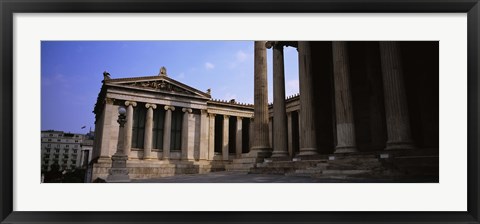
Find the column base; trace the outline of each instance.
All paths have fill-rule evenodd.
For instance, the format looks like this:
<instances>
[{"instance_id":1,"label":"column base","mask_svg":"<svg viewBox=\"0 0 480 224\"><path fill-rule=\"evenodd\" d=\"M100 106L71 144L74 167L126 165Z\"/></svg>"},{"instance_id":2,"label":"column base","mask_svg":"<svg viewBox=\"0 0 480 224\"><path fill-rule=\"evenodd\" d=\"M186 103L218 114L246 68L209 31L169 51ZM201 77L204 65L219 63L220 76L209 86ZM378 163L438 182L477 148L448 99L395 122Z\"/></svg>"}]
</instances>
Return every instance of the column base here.
<instances>
[{"instance_id":1,"label":"column base","mask_svg":"<svg viewBox=\"0 0 480 224\"><path fill-rule=\"evenodd\" d=\"M112 168L109 170L109 174L106 179L106 182L111 183L124 183L131 182L131 181L128 174L128 169L126 168Z\"/></svg>"},{"instance_id":2,"label":"column base","mask_svg":"<svg viewBox=\"0 0 480 224\"><path fill-rule=\"evenodd\" d=\"M387 142L387 146L386 146L385 150L411 150L417 148L410 142Z\"/></svg>"},{"instance_id":3,"label":"column base","mask_svg":"<svg viewBox=\"0 0 480 224\"><path fill-rule=\"evenodd\" d=\"M288 152L284 151L273 151L271 157L278 158L284 157L288 157L289 156Z\"/></svg>"},{"instance_id":4,"label":"column base","mask_svg":"<svg viewBox=\"0 0 480 224\"><path fill-rule=\"evenodd\" d=\"M354 146L339 146L341 147L336 147L334 154L335 153L351 153L358 152L357 148Z\"/></svg>"},{"instance_id":5,"label":"column base","mask_svg":"<svg viewBox=\"0 0 480 224\"><path fill-rule=\"evenodd\" d=\"M271 156L272 154L271 148L267 147L252 147L247 155L247 157L252 158L266 158Z\"/></svg>"},{"instance_id":6,"label":"column base","mask_svg":"<svg viewBox=\"0 0 480 224\"><path fill-rule=\"evenodd\" d=\"M318 153L317 149L315 148L301 148L299 153L298 156L314 155L317 155Z\"/></svg>"}]
</instances>

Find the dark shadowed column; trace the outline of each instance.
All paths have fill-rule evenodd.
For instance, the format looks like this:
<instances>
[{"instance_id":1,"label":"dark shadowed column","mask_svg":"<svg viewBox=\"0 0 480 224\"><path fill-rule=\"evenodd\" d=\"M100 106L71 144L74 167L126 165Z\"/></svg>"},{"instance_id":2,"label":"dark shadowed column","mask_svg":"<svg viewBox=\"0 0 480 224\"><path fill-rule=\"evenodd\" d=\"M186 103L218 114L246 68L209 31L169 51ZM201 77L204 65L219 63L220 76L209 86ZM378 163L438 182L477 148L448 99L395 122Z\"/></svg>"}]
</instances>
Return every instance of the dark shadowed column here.
<instances>
[{"instance_id":1,"label":"dark shadowed column","mask_svg":"<svg viewBox=\"0 0 480 224\"><path fill-rule=\"evenodd\" d=\"M334 75L335 101L336 123L337 145L334 153L341 153L356 152L355 130L354 121L352 99L350 85L350 72L346 42L340 41L335 41L332 43Z\"/></svg>"},{"instance_id":2,"label":"dark shadowed column","mask_svg":"<svg viewBox=\"0 0 480 224\"><path fill-rule=\"evenodd\" d=\"M254 157L261 157L259 158L270 156L271 150L269 143L268 110L267 73L267 69L266 50L265 41L255 41L254 58L254 118L255 116L254 125L254 138L253 145L250 151L249 156Z\"/></svg>"},{"instance_id":3,"label":"dark shadowed column","mask_svg":"<svg viewBox=\"0 0 480 224\"><path fill-rule=\"evenodd\" d=\"M273 47L273 93L274 97L273 106L273 127L275 128L273 138L274 145L273 150L272 157L284 157L288 156L288 147L287 124L287 119L285 101L285 89L284 66L284 60L283 45L278 42L268 42L267 48Z\"/></svg>"},{"instance_id":4,"label":"dark shadowed column","mask_svg":"<svg viewBox=\"0 0 480 224\"><path fill-rule=\"evenodd\" d=\"M380 49L382 68L384 90L385 104L386 122L388 138L386 146L386 150L406 149L410 149L414 148L411 133L409 116L404 83L401 58L399 44L398 42L389 41L380 42Z\"/></svg>"},{"instance_id":5,"label":"dark shadowed column","mask_svg":"<svg viewBox=\"0 0 480 224\"><path fill-rule=\"evenodd\" d=\"M317 149L315 123L316 125L315 114L313 107L314 100L313 91L313 77L311 65L311 55L310 42L306 41L298 41L299 70L300 112L300 156L305 155L313 155L318 154Z\"/></svg>"}]
</instances>

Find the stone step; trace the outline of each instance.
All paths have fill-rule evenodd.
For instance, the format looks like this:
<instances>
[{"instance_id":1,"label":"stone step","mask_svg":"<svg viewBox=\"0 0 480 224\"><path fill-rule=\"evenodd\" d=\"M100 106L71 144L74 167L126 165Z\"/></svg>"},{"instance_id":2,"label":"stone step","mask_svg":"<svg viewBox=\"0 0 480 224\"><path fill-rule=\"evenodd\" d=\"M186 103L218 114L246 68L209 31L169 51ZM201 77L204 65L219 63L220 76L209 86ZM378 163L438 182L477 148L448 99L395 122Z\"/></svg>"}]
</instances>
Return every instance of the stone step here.
<instances>
[{"instance_id":1,"label":"stone step","mask_svg":"<svg viewBox=\"0 0 480 224\"><path fill-rule=\"evenodd\" d=\"M231 163L233 164L226 164L225 166L225 170L228 171L248 171L255 166L253 165L255 164L235 164Z\"/></svg>"},{"instance_id":2,"label":"stone step","mask_svg":"<svg viewBox=\"0 0 480 224\"><path fill-rule=\"evenodd\" d=\"M254 157L250 158L246 157L247 158L237 158L232 160L232 163L237 164L250 163L255 164L253 163L263 162L263 159L256 158Z\"/></svg>"}]
</instances>

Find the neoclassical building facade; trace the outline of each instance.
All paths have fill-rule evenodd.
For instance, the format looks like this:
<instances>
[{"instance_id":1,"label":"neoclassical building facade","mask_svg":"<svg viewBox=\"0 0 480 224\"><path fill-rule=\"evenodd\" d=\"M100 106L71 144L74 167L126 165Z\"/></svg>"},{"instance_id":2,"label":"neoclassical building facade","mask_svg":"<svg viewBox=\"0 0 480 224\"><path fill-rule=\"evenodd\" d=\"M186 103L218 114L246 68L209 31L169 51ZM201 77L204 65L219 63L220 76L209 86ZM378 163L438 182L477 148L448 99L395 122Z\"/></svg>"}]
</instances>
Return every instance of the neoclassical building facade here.
<instances>
[{"instance_id":1,"label":"neoclassical building facade","mask_svg":"<svg viewBox=\"0 0 480 224\"><path fill-rule=\"evenodd\" d=\"M118 113L118 109L121 105L127 109L127 121L125 125L124 153L128 156L128 164L131 178L143 178L168 176L180 173L201 173L225 168L225 164L248 150L252 132L250 123L253 117L253 105L238 103L233 100L229 101L211 100L210 90L203 92L172 79L166 73L166 69L162 67L160 73L155 76L112 79L108 73L104 73L103 84L94 109L96 120L96 134L93 156L96 160L91 164L92 174L92 181L98 177L105 178L111 165L111 156L116 152L119 134Z\"/></svg>"},{"instance_id":2,"label":"neoclassical building facade","mask_svg":"<svg viewBox=\"0 0 480 224\"><path fill-rule=\"evenodd\" d=\"M106 177L111 166L111 157L116 151L118 139L118 109L121 105L127 109L123 151L128 157L127 166L131 178L152 178L187 173L202 173L223 170L233 170L253 172L269 171L268 167L285 166L284 172L294 172L298 169L309 168L298 164L307 161L319 162L366 157L380 160L379 164L390 162L390 167L400 166L400 161L428 163L438 178L439 116L439 72L438 41L405 42L383 41L356 42L328 41L255 41L254 84L254 104L250 105L229 101L212 100L209 89L204 92L181 83L169 77L163 67L157 76L112 79L108 73L104 73L103 83L94 111L96 118L96 134L93 157L95 161L90 164L93 179ZM283 50L285 46L295 47L298 52L300 94L286 97L285 92ZM267 49L273 50L273 104L268 105L267 84ZM403 158L415 158L410 161Z\"/></svg>"}]
</instances>

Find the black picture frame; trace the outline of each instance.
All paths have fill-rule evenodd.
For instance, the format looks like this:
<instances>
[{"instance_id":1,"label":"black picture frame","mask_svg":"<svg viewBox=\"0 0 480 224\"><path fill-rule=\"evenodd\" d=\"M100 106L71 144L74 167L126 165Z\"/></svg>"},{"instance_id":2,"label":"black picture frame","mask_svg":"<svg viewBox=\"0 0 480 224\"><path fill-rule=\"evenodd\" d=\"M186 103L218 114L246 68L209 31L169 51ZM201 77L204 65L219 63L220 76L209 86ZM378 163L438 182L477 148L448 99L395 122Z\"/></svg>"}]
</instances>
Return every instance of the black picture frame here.
<instances>
[{"instance_id":1,"label":"black picture frame","mask_svg":"<svg viewBox=\"0 0 480 224\"><path fill-rule=\"evenodd\" d=\"M0 77L0 122L1 126L0 145L0 217L1 223L223 223L227 222L242 223L392 223L479 223L479 160L480 162L478 143L479 135L478 130L479 88L479 14L480 6L477 0L342 0L333 1L329 0L263 0L251 1L189 0L87 0L83 1L51 0L0 0L1 18L1 36L0 47L2 51L0 65L2 73ZM156 13L160 12L177 13L277 13L335 12L402 13L424 12L429 13L467 13L468 27L468 212L462 212L214 212L51 212L23 212L13 211L13 131L13 64L13 13L83 13L81 12L98 13Z\"/></svg>"}]
</instances>

